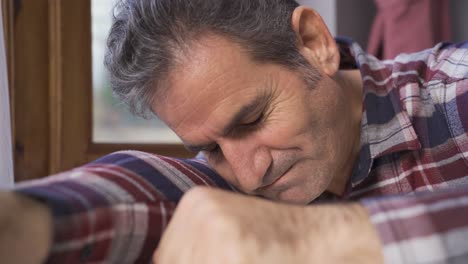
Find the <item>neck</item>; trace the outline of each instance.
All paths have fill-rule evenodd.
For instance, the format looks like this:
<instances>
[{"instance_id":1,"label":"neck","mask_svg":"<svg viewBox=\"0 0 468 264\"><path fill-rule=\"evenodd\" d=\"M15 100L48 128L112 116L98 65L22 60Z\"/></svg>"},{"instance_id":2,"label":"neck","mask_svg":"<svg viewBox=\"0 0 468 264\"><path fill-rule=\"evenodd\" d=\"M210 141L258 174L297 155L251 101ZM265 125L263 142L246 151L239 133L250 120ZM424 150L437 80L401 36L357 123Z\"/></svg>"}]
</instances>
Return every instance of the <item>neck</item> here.
<instances>
[{"instance_id":1,"label":"neck","mask_svg":"<svg viewBox=\"0 0 468 264\"><path fill-rule=\"evenodd\" d=\"M335 80L342 88L350 103L350 116L352 120L353 128L350 132L352 134L351 138L352 142L348 158L343 167L338 171L337 175L333 178L328 190L333 193L340 196L345 192L347 184L352 173L355 164L358 159L361 146L361 140L360 142L361 132L362 106L363 84L359 70L347 70L345 71L340 71L335 75Z\"/></svg>"}]
</instances>

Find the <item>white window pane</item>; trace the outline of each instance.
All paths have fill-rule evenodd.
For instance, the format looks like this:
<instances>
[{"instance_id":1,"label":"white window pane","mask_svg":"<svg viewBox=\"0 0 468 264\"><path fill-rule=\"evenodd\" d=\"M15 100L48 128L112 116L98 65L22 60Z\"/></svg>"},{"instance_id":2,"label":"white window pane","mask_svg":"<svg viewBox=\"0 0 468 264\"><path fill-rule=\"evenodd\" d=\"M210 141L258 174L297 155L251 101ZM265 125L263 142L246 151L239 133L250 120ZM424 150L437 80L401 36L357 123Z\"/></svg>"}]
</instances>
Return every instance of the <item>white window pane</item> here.
<instances>
[{"instance_id":1,"label":"white window pane","mask_svg":"<svg viewBox=\"0 0 468 264\"><path fill-rule=\"evenodd\" d=\"M93 84L93 141L97 143L180 143L179 138L158 119L145 120L132 116L122 105L113 98L107 74L103 64L106 45L106 38L111 25L112 19L111 13L115 0L91 0L92 20L92 30Z\"/></svg>"}]
</instances>

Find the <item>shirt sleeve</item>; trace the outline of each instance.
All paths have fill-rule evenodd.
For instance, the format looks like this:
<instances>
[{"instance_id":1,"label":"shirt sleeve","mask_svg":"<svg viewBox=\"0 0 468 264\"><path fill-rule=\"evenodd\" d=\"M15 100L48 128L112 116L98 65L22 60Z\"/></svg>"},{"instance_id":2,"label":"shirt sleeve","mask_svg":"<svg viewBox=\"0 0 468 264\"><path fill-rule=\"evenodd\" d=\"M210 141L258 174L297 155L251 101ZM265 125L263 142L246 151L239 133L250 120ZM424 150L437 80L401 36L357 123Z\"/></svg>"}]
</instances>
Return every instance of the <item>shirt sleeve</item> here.
<instances>
[{"instance_id":1,"label":"shirt sleeve","mask_svg":"<svg viewBox=\"0 0 468 264\"><path fill-rule=\"evenodd\" d=\"M230 186L219 177L202 161L194 159L181 159L169 158L136 151L125 151L112 154L79 168L39 180L20 184L15 188L16 192L42 201L48 205L53 215L53 241L47 263L81 263L85 262L114 263L150 263L155 249L165 228L175 209L176 204L185 191L196 185L216 186L230 190Z\"/></svg>"},{"instance_id":2,"label":"shirt sleeve","mask_svg":"<svg viewBox=\"0 0 468 264\"><path fill-rule=\"evenodd\" d=\"M422 192L404 196L386 197L374 199L366 199L361 202L367 208L370 213L372 222L375 226L383 245L385 263L466 263L468 256L468 185L461 188L432 192Z\"/></svg>"}]
</instances>

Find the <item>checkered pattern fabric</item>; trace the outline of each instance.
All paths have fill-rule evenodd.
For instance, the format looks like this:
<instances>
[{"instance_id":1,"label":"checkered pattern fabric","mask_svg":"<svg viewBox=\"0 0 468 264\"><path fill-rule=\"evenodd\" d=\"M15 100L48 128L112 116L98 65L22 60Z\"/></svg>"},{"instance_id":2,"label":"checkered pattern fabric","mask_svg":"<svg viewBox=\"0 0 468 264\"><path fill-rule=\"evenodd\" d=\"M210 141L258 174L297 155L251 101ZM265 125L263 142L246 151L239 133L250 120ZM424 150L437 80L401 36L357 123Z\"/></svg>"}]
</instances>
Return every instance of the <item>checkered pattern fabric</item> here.
<instances>
[{"instance_id":1,"label":"checkered pattern fabric","mask_svg":"<svg viewBox=\"0 0 468 264\"><path fill-rule=\"evenodd\" d=\"M342 69L357 68L361 71L364 85L361 151L348 185L347 192L339 199L359 201L368 209L383 244L385 258L388 263L464 263L468 257L468 139L468 42L457 45L439 44L435 48L413 54L400 55L393 61L380 61L364 53L358 45L345 39L336 39L340 47ZM48 263L148 263L171 216L177 203L185 191L196 185L206 185L236 191L200 159L176 159L135 151L124 151L111 154L85 166L47 178L17 185L18 192L43 201L52 209L54 221L54 239Z\"/></svg>"}]
</instances>

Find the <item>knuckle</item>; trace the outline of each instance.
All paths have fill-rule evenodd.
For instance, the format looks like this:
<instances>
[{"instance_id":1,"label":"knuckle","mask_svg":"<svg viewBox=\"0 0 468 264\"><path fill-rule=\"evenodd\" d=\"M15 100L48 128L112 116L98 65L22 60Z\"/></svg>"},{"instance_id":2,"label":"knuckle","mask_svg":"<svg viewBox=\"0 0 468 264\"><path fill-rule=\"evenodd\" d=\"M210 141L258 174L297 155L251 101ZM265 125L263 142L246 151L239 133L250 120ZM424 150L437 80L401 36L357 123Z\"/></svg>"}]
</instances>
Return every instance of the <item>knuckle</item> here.
<instances>
[{"instance_id":1,"label":"knuckle","mask_svg":"<svg viewBox=\"0 0 468 264\"><path fill-rule=\"evenodd\" d=\"M185 196L188 197L190 197L192 199L205 199L210 196L210 192L212 192L212 189L208 187L204 186L197 186L190 189L190 190L186 192Z\"/></svg>"},{"instance_id":2,"label":"knuckle","mask_svg":"<svg viewBox=\"0 0 468 264\"><path fill-rule=\"evenodd\" d=\"M209 195L209 188L205 187L199 187L197 186L187 191L183 196L179 203L180 208L181 207L188 206L190 207L198 205L202 203L205 203L210 200Z\"/></svg>"},{"instance_id":3,"label":"knuckle","mask_svg":"<svg viewBox=\"0 0 468 264\"><path fill-rule=\"evenodd\" d=\"M215 193L216 191L211 188L205 187L195 187L190 190L186 192L180 201L178 205L179 210L189 211L193 212L195 211L199 214L208 214L210 215L220 213L221 208L222 210L221 202Z\"/></svg>"},{"instance_id":4,"label":"knuckle","mask_svg":"<svg viewBox=\"0 0 468 264\"><path fill-rule=\"evenodd\" d=\"M189 215L192 223L199 222L197 223L203 222L203 225L212 230L225 230L230 229L235 230L237 218L234 211L230 210L229 201L226 194L222 191L216 189L204 187L195 187L188 191L183 197L178 205L177 211L183 211L183 219Z\"/></svg>"}]
</instances>

